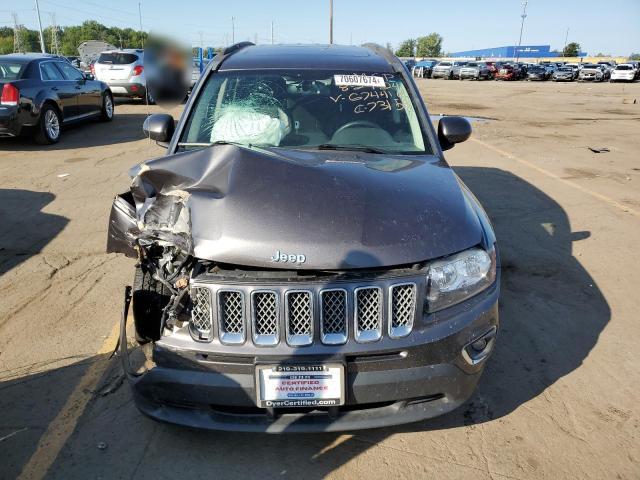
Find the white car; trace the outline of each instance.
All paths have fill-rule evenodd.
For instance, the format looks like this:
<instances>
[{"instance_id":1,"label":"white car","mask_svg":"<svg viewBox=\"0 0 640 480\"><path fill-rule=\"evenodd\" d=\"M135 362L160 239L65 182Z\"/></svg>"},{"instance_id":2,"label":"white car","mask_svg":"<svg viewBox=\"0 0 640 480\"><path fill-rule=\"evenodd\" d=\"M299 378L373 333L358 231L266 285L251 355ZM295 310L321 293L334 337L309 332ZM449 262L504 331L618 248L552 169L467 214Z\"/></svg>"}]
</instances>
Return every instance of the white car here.
<instances>
[{"instance_id":1,"label":"white car","mask_svg":"<svg viewBox=\"0 0 640 480\"><path fill-rule=\"evenodd\" d=\"M144 50L138 49L123 49L121 50L113 50L102 52L96 61L92 66L92 72L97 80L103 81L109 86L114 96L146 98L146 82L144 68Z\"/></svg>"},{"instance_id":2,"label":"white car","mask_svg":"<svg viewBox=\"0 0 640 480\"><path fill-rule=\"evenodd\" d=\"M611 73L610 82L625 81L630 82L634 81L637 74L637 71L632 64L621 64L616 66L614 70Z\"/></svg>"}]
</instances>

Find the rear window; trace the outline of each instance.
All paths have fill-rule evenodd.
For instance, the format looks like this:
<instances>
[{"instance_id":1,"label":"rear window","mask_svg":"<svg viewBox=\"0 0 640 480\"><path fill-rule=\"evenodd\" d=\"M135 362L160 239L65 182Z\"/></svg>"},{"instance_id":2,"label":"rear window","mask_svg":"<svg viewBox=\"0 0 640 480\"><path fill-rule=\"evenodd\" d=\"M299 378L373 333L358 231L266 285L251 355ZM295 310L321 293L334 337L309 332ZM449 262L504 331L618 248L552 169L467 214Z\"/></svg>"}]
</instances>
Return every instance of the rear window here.
<instances>
[{"instance_id":1,"label":"rear window","mask_svg":"<svg viewBox=\"0 0 640 480\"><path fill-rule=\"evenodd\" d=\"M129 53L101 53L96 63L110 64L117 65L125 65L135 63L139 58L137 55Z\"/></svg>"},{"instance_id":2,"label":"rear window","mask_svg":"<svg viewBox=\"0 0 640 480\"><path fill-rule=\"evenodd\" d=\"M448 62L440 62L438 66L449 66L452 65Z\"/></svg>"},{"instance_id":3,"label":"rear window","mask_svg":"<svg viewBox=\"0 0 640 480\"><path fill-rule=\"evenodd\" d=\"M0 81L7 80L15 80L19 78L24 64L15 62L0 62Z\"/></svg>"},{"instance_id":4,"label":"rear window","mask_svg":"<svg viewBox=\"0 0 640 480\"><path fill-rule=\"evenodd\" d=\"M479 65L478 63L472 62L467 64L468 67L478 67Z\"/></svg>"},{"instance_id":5,"label":"rear window","mask_svg":"<svg viewBox=\"0 0 640 480\"><path fill-rule=\"evenodd\" d=\"M621 65L621 66L616 67L616 70L631 70L634 69L630 66L625 65Z\"/></svg>"}]
</instances>

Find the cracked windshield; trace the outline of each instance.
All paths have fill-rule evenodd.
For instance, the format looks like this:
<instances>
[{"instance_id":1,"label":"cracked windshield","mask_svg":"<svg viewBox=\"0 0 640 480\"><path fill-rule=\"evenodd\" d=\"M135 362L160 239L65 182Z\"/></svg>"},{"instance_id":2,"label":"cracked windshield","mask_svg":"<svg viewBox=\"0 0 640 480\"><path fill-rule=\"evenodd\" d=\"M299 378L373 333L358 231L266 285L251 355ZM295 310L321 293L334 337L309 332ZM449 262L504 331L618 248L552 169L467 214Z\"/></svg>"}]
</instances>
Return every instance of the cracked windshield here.
<instances>
[{"instance_id":1,"label":"cracked windshield","mask_svg":"<svg viewBox=\"0 0 640 480\"><path fill-rule=\"evenodd\" d=\"M424 139L419 120L406 88L399 74L349 74L315 70L311 71L271 71L267 73L240 71L215 73L209 80L201 92L183 133L180 144L181 149L198 148L217 143L235 143L249 146L328 149L354 149L364 146L373 153L432 153Z\"/></svg>"}]
</instances>

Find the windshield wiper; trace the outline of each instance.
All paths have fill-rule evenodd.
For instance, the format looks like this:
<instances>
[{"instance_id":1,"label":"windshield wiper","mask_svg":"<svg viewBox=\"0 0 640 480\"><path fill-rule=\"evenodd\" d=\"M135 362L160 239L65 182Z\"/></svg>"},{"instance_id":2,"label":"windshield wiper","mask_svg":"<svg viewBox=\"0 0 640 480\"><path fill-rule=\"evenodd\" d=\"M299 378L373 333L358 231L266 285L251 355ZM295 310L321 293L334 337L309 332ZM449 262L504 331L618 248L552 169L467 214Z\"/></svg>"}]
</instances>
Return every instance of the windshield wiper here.
<instances>
[{"instance_id":1,"label":"windshield wiper","mask_svg":"<svg viewBox=\"0 0 640 480\"><path fill-rule=\"evenodd\" d=\"M367 146L363 145L350 145L330 144L321 144L317 146L317 149L322 150L332 150L355 151L359 151L368 153L381 154L385 154L390 152L385 150Z\"/></svg>"},{"instance_id":2,"label":"windshield wiper","mask_svg":"<svg viewBox=\"0 0 640 480\"><path fill-rule=\"evenodd\" d=\"M250 144L245 144L229 141L219 140L214 142L179 142L177 147L208 147L216 145L233 145L251 148L253 146Z\"/></svg>"}]
</instances>

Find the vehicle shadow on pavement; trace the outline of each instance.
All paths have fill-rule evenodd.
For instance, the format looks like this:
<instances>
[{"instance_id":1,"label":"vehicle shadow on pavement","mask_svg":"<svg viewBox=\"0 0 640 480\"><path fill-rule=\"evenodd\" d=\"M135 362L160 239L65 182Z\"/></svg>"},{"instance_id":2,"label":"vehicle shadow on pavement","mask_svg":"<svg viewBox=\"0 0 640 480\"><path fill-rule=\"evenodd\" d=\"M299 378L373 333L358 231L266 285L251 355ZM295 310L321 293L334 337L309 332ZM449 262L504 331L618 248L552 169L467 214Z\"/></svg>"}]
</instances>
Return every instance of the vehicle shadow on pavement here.
<instances>
[{"instance_id":1,"label":"vehicle shadow on pavement","mask_svg":"<svg viewBox=\"0 0 640 480\"><path fill-rule=\"evenodd\" d=\"M69 221L66 217L43 212L43 209L55 199L55 195L48 192L40 192L18 189L0 189L0 224L2 228L0 232L0 277L7 272L37 253L63 230Z\"/></svg>"},{"instance_id":2,"label":"vehicle shadow on pavement","mask_svg":"<svg viewBox=\"0 0 640 480\"><path fill-rule=\"evenodd\" d=\"M595 281L572 253L573 243L587 239L591 232L573 232L567 214L558 203L537 188L509 172L494 168L460 167L454 169L483 205L493 224L500 249L502 268L502 279L500 303L500 331L496 348L471 399L461 408L444 416L420 423L398 428L396 432L438 429L483 423L502 417L539 395L561 378L579 368L596 344L611 317L610 307Z\"/></svg>"},{"instance_id":3,"label":"vehicle shadow on pavement","mask_svg":"<svg viewBox=\"0 0 640 480\"><path fill-rule=\"evenodd\" d=\"M142 126L147 115L143 113L118 113L117 108L112 122L101 122L94 120L76 123L64 126L58 143L50 145L37 145L31 137L27 136L0 139L0 150L11 150L19 152L40 152L44 150L70 150L89 147L95 147L133 142L144 138Z\"/></svg>"},{"instance_id":4,"label":"vehicle shadow on pavement","mask_svg":"<svg viewBox=\"0 0 640 480\"><path fill-rule=\"evenodd\" d=\"M579 368L596 344L610 317L609 305L591 277L572 254L573 242L588 238L588 232L572 232L567 214L554 200L530 184L508 172L490 168L461 167L454 169L480 200L494 224L502 259L501 328L496 349L473 397L459 409L441 417L408 425L340 434L291 434L275 435L200 431L159 423L146 418L136 408L117 359L109 361L106 355L84 358L71 365L41 373L32 372L49 366L28 366L17 372L0 372L0 407L5 420L0 423L0 438L11 435L0 443L0 463L7 478L13 478L27 465L46 429L60 416L71 410L82 413L68 418L73 431L60 450L52 452L52 464L40 473L52 478L261 478L290 478L321 479L365 454L370 462L365 470L372 478L416 476L415 461L407 463L404 471L400 459L388 464L385 455L402 455L404 442L394 443L391 450L381 450L379 445L394 435L457 428L491 421L507 415L543 392L561 378ZM98 361L107 368L87 404L78 401L78 386L84 372ZM408 450L425 453L418 444ZM388 471L389 465L399 465L392 474ZM377 448L375 455L367 454Z\"/></svg>"}]
</instances>

